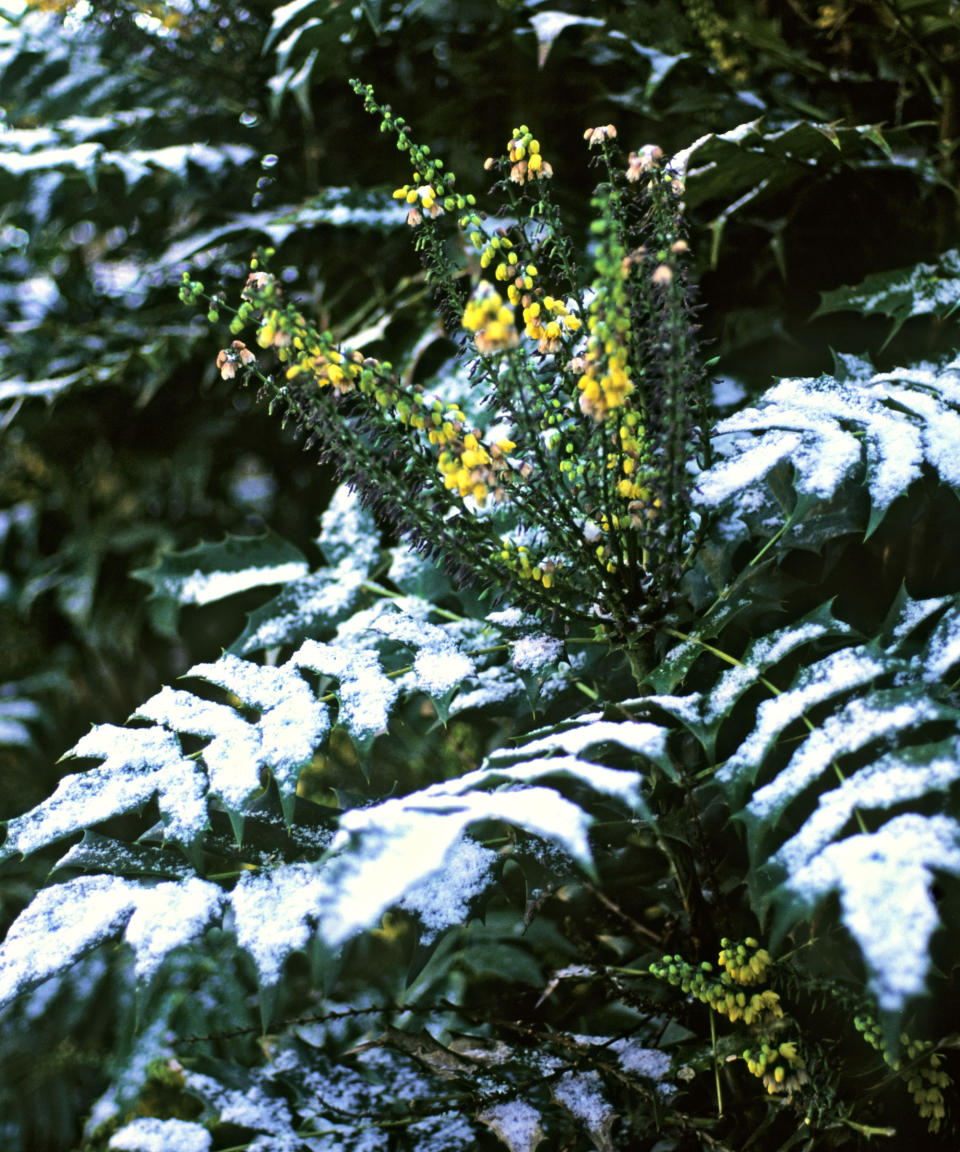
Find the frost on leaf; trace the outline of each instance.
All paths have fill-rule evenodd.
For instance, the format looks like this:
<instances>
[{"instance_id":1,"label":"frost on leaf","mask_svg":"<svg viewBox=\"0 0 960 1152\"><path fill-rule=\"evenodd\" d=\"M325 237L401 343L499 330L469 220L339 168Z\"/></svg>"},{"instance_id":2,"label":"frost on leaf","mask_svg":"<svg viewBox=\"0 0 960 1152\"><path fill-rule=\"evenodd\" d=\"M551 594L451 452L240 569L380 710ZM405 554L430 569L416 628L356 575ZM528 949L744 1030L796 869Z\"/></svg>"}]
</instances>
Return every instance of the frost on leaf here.
<instances>
[{"instance_id":1,"label":"frost on leaf","mask_svg":"<svg viewBox=\"0 0 960 1152\"><path fill-rule=\"evenodd\" d=\"M907 1000L923 992L929 964L928 953L930 938L940 922L931 892L935 869L960 875L960 824L946 816L909 813L892 818L877 832L851 836L822 849L785 881L785 888L811 907L833 890L839 894L843 922L861 950L870 975L870 985L882 1011L901 1012Z\"/></svg>"}]
</instances>

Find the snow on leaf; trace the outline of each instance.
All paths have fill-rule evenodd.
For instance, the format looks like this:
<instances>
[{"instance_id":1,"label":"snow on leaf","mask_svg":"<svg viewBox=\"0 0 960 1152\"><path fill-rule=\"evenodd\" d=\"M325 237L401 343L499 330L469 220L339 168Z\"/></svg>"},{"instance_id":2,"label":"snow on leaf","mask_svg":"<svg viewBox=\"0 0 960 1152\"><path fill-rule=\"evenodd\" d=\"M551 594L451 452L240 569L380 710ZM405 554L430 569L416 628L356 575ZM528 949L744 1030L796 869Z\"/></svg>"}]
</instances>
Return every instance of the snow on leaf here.
<instances>
[{"instance_id":1,"label":"snow on leaf","mask_svg":"<svg viewBox=\"0 0 960 1152\"><path fill-rule=\"evenodd\" d=\"M123 939L134 949L136 956L136 977L141 980L149 980L154 976L167 954L177 947L199 936L220 910L224 896L219 887L195 876L179 882L164 882L152 887L138 887L135 896L135 909L126 927Z\"/></svg>"},{"instance_id":2,"label":"snow on leaf","mask_svg":"<svg viewBox=\"0 0 960 1152\"><path fill-rule=\"evenodd\" d=\"M234 929L239 944L248 951L256 963L261 982L266 986L278 983L284 961L288 955L305 947L310 933L309 922L330 892L326 877L308 864L295 864L257 873L244 873L229 897L234 915Z\"/></svg>"},{"instance_id":3,"label":"snow on leaf","mask_svg":"<svg viewBox=\"0 0 960 1152\"><path fill-rule=\"evenodd\" d=\"M870 683L884 671L884 665L877 657L858 648L839 650L799 672L791 688L759 706L754 730L719 770L716 779L725 784L752 779L782 732L817 704Z\"/></svg>"},{"instance_id":4,"label":"snow on leaf","mask_svg":"<svg viewBox=\"0 0 960 1152\"><path fill-rule=\"evenodd\" d=\"M212 1142L212 1135L198 1123L174 1119L159 1119L151 1117L138 1117L118 1130L110 1139L108 1149L118 1152L209 1152Z\"/></svg>"},{"instance_id":5,"label":"snow on leaf","mask_svg":"<svg viewBox=\"0 0 960 1152\"><path fill-rule=\"evenodd\" d=\"M378 654L371 649L353 649L307 640L291 658L291 663L339 681L337 693L340 706L338 721L353 736L359 739L379 733L386 728L390 712L399 694L399 686L382 671Z\"/></svg>"},{"instance_id":6,"label":"snow on leaf","mask_svg":"<svg viewBox=\"0 0 960 1152\"><path fill-rule=\"evenodd\" d=\"M617 1115L603 1095L603 1083L598 1073L594 1071L581 1072L565 1072L552 1087L554 1099L582 1124L589 1134L598 1152L614 1152L614 1145L611 1138L611 1131Z\"/></svg>"},{"instance_id":7,"label":"snow on leaf","mask_svg":"<svg viewBox=\"0 0 960 1152\"><path fill-rule=\"evenodd\" d=\"M564 649L563 641L556 638L540 634L532 634L518 639L511 644L511 664L518 672L536 673L546 666L560 659Z\"/></svg>"},{"instance_id":8,"label":"snow on leaf","mask_svg":"<svg viewBox=\"0 0 960 1152\"><path fill-rule=\"evenodd\" d=\"M43 889L13 923L0 947L0 1005L4 1005L20 992L67 968L80 956L116 932L129 916L131 905L128 881L117 877L93 876L79 878Z\"/></svg>"},{"instance_id":9,"label":"snow on leaf","mask_svg":"<svg viewBox=\"0 0 960 1152\"><path fill-rule=\"evenodd\" d=\"M857 750L876 740L893 738L900 733L909 733L925 723L950 717L949 711L925 696L908 689L879 690L864 698L852 698L839 712L826 718L804 741L785 767L772 781L755 792L746 810L752 819L766 823L774 822L787 805L826 771L836 758Z\"/></svg>"},{"instance_id":10,"label":"snow on leaf","mask_svg":"<svg viewBox=\"0 0 960 1152\"><path fill-rule=\"evenodd\" d=\"M52 796L27 813L8 822L6 841L0 851L0 859L20 852L25 855L45 845L117 815L136 809L156 797L167 838L185 844L196 840L206 827L205 781L200 766L183 756L175 734L159 728L122 728L112 725L99 725L83 737L67 755L102 759L102 764L83 773L64 776Z\"/></svg>"},{"instance_id":11,"label":"snow on leaf","mask_svg":"<svg viewBox=\"0 0 960 1152\"><path fill-rule=\"evenodd\" d=\"M839 381L832 378L782 380L763 395L757 403L721 421L717 427L718 462L698 477L695 499L703 506L716 507L731 499L742 499L784 459L794 465L796 491L818 500L830 499L845 480L862 478L870 494L871 512L868 533L874 530L890 504L920 476L925 463L937 471L945 483L960 487L960 463L955 448L960 431L960 379L957 362L939 366L875 374L864 380Z\"/></svg>"},{"instance_id":12,"label":"snow on leaf","mask_svg":"<svg viewBox=\"0 0 960 1152\"><path fill-rule=\"evenodd\" d=\"M909 813L892 818L876 832L851 836L824 848L786 881L785 887L811 906L832 891L839 893L843 923L859 946L870 973L870 985L882 1011L901 1012L907 1000L923 992L929 964L928 951L930 939L940 920L931 892L935 869L960 874L960 824L946 816Z\"/></svg>"},{"instance_id":13,"label":"snow on leaf","mask_svg":"<svg viewBox=\"0 0 960 1152\"><path fill-rule=\"evenodd\" d=\"M400 906L418 914L424 930L420 941L425 944L430 943L443 928L466 920L469 902L486 887L490 871L498 853L462 836L448 851L441 869L408 888L400 902Z\"/></svg>"},{"instance_id":14,"label":"snow on leaf","mask_svg":"<svg viewBox=\"0 0 960 1152\"><path fill-rule=\"evenodd\" d=\"M154 887L140 884L120 877L95 875L79 877L41 890L26 909L16 918L0 948L0 1007L20 992L69 967L82 955L126 926L125 939L135 952L137 977L149 980L169 952L197 937L219 910L222 894L217 886L194 877L183 883L164 882Z\"/></svg>"},{"instance_id":15,"label":"snow on leaf","mask_svg":"<svg viewBox=\"0 0 960 1152\"><path fill-rule=\"evenodd\" d=\"M805 821L800 830L783 845L772 859L782 865L788 875L796 874L841 833L855 812L891 808L934 792L946 792L960 777L960 739L956 738L933 745L924 745L888 753L843 781L840 786L821 795L816 809Z\"/></svg>"},{"instance_id":16,"label":"snow on leaf","mask_svg":"<svg viewBox=\"0 0 960 1152\"><path fill-rule=\"evenodd\" d=\"M477 1118L479 1122L489 1127L511 1152L534 1152L545 1138L545 1134L541 1125L542 1115L531 1105L521 1100L512 1100L488 1107L478 1114Z\"/></svg>"}]
</instances>

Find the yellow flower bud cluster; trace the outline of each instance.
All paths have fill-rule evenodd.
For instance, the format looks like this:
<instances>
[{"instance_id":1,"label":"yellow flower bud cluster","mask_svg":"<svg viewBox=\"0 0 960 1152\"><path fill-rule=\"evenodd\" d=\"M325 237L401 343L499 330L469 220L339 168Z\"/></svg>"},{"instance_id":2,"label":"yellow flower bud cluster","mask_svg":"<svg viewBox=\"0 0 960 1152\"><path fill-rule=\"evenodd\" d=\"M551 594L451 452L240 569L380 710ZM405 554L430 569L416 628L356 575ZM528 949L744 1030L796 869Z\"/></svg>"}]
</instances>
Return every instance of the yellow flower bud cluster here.
<instances>
[{"instance_id":1,"label":"yellow flower bud cluster","mask_svg":"<svg viewBox=\"0 0 960 1152\"><path fill-rule=\"evenodd\" d=\"M746 985L762 982L765 978L767 970L772 963L772 959L768 951L760 946L758 941L752 937L747 937L743 942L735 942L727 938L722 939L718 962L736 983Z\"/></svg>"},{"instance_id":2,"label":"yellow flower bud cluster","mask_svg":"<svg viewBox=\"0 0 960 1152\"><path fill-rule=\"evenodd\" d=\"M555 574L560 566L555 560L542 558L538 559L532 555L529 546L522 544L516 544L508 538L503 539L500 557L507 569L522 580L540 583L544 589L550 589L554 582Z\"/></svg>"},{"instance_id":3,"label":"yellow flower bud cluster","mask_svg":"<svg viewBox=\"0 0 960 1152\"><path fill-rule=\"evenodd\" d=\"M519 341L513 310L489 284L482 282L466 307L462 320L462 327L474 335L474 341L478 351L483 354L490 354L516 347Z\"/></svg>"},{"instance_id":4,"label":"yellow flower bud cluster","mask_svg":"<svg viewBox=\"0 0 960 1152\"><path fill-rule=\"evenodd\" d=\"M538 342L538 351L542 353L555 353L561 349L563 336L568 333L573 333L580 329L582 321L561 301L547 294L541 301L533 300L523 308L523 316L526 336Z\"/></svg>"},{"instance_id":5,"label":"yellow flower bud cluster","mask_svg":"<svg viewBox=\"0 0 960 1152\"><path fill-rule=\"evenodd\" d=\"M933 1046L929 1041L910 1040L905 1034L902 1038L907 1058L911 1061L921 1061L912 1072L906 1084L921 1118L928 1120L928 1131L938 1132L946 1113L944 1091L952 1086L953 1081L945 1071L941 1070L942 1058L932 1050Z\"/></svg>"},{"instance_id":6,"label":"yellow flower bud cluster","mask_svg":"<svg viewBox=\"0 0 960 1152\"><path fill-rule=\"evenodd\" d=\"M737 987L732 976L725 970L718 977L713 975L713 965L706 961L697 966L684 962L680 956L669 956L648 966L651 974L679 987L733 1022L741 1020L748 1025L767 1026L784 1015L777 993L769 989L749 995Z\"/></svg>"},{"instance_id":7,"label":"yellow flower bud cluster","mask_svg":"<svg viewBox=\"0 0 960 1152\"><path fill-rule=\"evenodd\" d=\"M793 1093L809 1082L804 1060L798 1053L796 1041L787 1041L776 1045L766 1042L758 1049L749 1049L743 1052L742 1057L752 1075L761 1079L769 1094L783 1095L789 1100Z\"/></svg>"},{"instance_id":8,"label":"yellow flower bud cluster","mask_svg":"<svg viewBox=\"0 0 960 1152\"><path fill-rule=\"evenodd\" d=\"M928 1131L938 1132L946 1113L944 1091L952 1086L952 1078L941 1068L942 1060L929 1041L913 1039L906 1033L901 1033L900 1040L903 1054L910 1063L915 1065L910 1071L907 1086L921 1117L928 1121ZM887 1047L880 1025L873 1017L867 1014L855 1016L854 1026L868 1044L879 1052L888 1066L896 1072L901 1068L901 1058Z\"/></svg>"},{"instance_id":9,"label":"yellow flower bud cluster","mask_svg":"<svg viewBox=\"0 0 960 1152\"><path fill-rule=\"evenodd\" d=\"M551 177L553 173L551 165L542 159L540 142L534 138L527 125L522 125L518 128L513 129L512 138L507 144L508 157L511 164L510 180L522 185L528 181Z\"/></svg>"},{"instance_id":10,"label":"yellow flower bud cluster","mask_svg":"<svg viewBox=\"0 0 960 1152\"><path fill-rule=\"evenodd\" d=\"M595 265L594 296L590 304L587 326L590 335L584 360L585 371L578 381L581 411L598 422L604 420L613 410L623 407L635 387L629 364L631 325L628 280L632 267L611 216L612 200L606 196L598 196L593 202L601 214L591 227L599 242Z\"/></svg>"}]
</instances>

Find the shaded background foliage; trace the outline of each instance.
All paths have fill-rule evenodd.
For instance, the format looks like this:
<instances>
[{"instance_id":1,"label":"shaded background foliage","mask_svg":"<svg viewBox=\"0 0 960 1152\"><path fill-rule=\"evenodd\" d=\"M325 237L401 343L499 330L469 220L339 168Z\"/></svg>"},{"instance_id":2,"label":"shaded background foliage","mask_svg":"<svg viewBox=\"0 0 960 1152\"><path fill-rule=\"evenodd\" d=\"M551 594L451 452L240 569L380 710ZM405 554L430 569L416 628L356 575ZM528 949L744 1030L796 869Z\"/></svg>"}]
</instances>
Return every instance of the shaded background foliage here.
<instances>
[{"instance_id":1,"label":"shaded background foliage","mask_svg":"<svg viewBox=\"0 0 960 1152\"><path fill-rule=\"evenodd\" d=\"M949 4L881 1L832 6L760 0L755 4L412 0L408 3L268 2L95 3L41 3L0 23L0 184L3 263L0 272L0 811L10 816L36 803L56 782L55 759L93 722L122 721L141 700L196 661L213 658L263 596L253 594L186 611L175 634L134 573L171 549L271 526L315 560L317 521L331 490L331 477L291 449L292 439L215 373L208 327L178 305L174 284L188 265L231 293L255 245L269 241L304 307L344 338L378 325L369 350L416 351L425 377L450 354L432 318L423 278L389 194L402 178L402 163L363 118L346 77L375 79L380 97L409 119L469 190L483 190L482 159L501 150L515 123L534 125L554 166L565 212L583 242L592 177L584 163L583 129L612 120L630 147L654 140L669 152L758 119L767 152L708 141L688 198L708 349L716 356L720 406L781 376L831 369L835 353L869 354L880 369L957 346L949 287L957 278L956 135L960 114L960 28ZM98 1061L117 1036L73 1041L67 1012L63 1038L39 1091L68 1082L57 1118L35 1132L30 1147L68 1147L99 1080ZM957 516L955 499L932 494L921 544L910 558L914 596L938 590L937 526ZM0 875L0 919L4 928L41 879L34 861ZM930 264L930 307L906 304L889 272L922 261ZM878 125L876 141L788 135L799 117L837 126ZM869 547L883 611L905 570L883 566L883 535ZM838 591L850 601L861 596L863 549L838 562ZM828 292L881 273L870 303L849 311ZM455 754L475 763L482 751L464 727Z\"/></svg>"}]
</instances>

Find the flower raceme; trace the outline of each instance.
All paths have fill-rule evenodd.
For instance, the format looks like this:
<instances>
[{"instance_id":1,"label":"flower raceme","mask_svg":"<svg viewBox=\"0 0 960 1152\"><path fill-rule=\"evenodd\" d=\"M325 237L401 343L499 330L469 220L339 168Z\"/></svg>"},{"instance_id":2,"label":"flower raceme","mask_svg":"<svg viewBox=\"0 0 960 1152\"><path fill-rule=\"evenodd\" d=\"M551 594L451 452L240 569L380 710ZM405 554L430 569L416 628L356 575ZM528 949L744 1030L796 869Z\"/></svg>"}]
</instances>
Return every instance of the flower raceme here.
<instances>
[{"instance_id":1,"label":"flower raceme","mask_svg":"<svg viewBox=\"0 0 960 1152\"><path fill-rule=\"evenodd\" d=\"M230 330L237 337L252 322L258 347L275 355L280 371L267 376L239 340L221 354L217 365L225 379L242 372L260 379L263 396L284 407L371 504L388 512L420 548L444 561L459 577L481 581L560 625L579 617L624 638L662 613L679 578L678 555L691 552L689 504L682 482L701 433L692 415L703 379L693 333L682 229L682 184L651 147L621 159L613 125L588 130L587 145L600 149L606 177L593 198L592 274L584 272L549 191L553 169L527 125L514 129L503 156L485 162L512 223L504 227L478 207L475 195L459 193L455 176L412 139L404 120L376 102L370 88L354 81L355 89L411 164L411 176L392 195L409 207L407 218L446 326L468 369L470 392L456 400L442 380L430 391L385 363L342 345L287 301L260 256L254 261ZM450 232L455 230L475 287L463 292L464 266L451 258ZM184 299L202 296L202 286L187 282Z\"/></svg>"}]
</instances>

